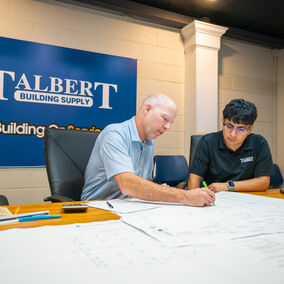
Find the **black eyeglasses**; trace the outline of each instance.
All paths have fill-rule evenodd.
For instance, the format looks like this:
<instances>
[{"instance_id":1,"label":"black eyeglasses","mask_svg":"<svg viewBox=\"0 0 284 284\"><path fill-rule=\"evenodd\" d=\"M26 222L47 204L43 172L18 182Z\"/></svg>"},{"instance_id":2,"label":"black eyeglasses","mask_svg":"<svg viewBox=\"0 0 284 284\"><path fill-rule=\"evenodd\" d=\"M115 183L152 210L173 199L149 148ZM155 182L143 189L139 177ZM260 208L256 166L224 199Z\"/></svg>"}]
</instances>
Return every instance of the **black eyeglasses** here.
<instances>
[{"instance_id":1,"label":"black eyeglasses","mask_svg":"<svg viewBox=\"0 0 284 284\"><path fill-rule=\"evenodd\" d=\"M238 127L231 125L233 124L227 123L223 123L223 126L227 126L226 127L229 132L232 132L235 128L238 134L244 134L249 131L250 127L248 128L242 127Z\"/></svg>"}]
</instances>

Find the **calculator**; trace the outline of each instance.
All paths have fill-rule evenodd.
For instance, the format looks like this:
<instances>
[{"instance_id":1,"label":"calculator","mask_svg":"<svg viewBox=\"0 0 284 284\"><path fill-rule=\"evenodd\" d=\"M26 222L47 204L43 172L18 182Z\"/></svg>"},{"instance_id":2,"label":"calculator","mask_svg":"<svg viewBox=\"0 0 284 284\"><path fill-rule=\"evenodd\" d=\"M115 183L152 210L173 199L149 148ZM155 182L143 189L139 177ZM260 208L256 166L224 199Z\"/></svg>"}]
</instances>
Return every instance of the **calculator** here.
<instances>
[{"instance_id":1,"label":"calculator","mask_svg":"<svg viewBox=\"0 0 284 284\"><path fill-rule=\"evenodd\" d=\"M62 205L63 210L66 212L75 212L73 213L79 212L83 212L87 210L88 206L88 204L80 203L78 204L66 204Z\"/></svg>"}]
</instances>

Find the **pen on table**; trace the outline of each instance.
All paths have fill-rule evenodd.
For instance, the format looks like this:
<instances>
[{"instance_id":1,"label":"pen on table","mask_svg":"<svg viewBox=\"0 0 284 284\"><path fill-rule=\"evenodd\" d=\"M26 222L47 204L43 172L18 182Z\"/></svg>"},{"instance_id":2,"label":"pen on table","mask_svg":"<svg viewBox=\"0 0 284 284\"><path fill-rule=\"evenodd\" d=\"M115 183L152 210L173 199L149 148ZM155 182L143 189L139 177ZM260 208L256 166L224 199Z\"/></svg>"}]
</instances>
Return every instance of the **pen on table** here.
<instances>
[{"instance_id":1,"label":"pen on table","mask_svg":"<svg viewBox=\"0 0 284 284\"><path fill-rule=\"evenodd\" d=\"M108 206L109 207L113 209L114 208L112 204L111 203L107 201L106 203Z\"/></svg>"},{"instance_id":2,"label":"pen on table","mask_svg":"<svg viewBox=\"0 0 284 284\"><path fill-rule=\"evenodd\" d=\"M37 216L32 216L20 217L19 220L20 222L24 222L33 221L46 219L61 218L61 215L41 215Z\"/></svg>"},{"instance_id":3,"label":"pen on table","mask_svg":"<svg viewBox=\"0 0 284 284\"><path fill-rule=\"evenodd\" d=\"M17 207L14 213L14 215L17 215L19 213L20 209L20 207Z\"/></svg>"},{"instance_id":4,"label":"pen on table","mask_svg":"<svg viewBox=\"0 0 284 284\"><path fill-rule=\"evenodd\" d=\"M203 181L203 186L207 188L208 190L208 187L205 181ZM215 205L215 202L211 203L214 205Z\"/></svg>"}]
</instances>

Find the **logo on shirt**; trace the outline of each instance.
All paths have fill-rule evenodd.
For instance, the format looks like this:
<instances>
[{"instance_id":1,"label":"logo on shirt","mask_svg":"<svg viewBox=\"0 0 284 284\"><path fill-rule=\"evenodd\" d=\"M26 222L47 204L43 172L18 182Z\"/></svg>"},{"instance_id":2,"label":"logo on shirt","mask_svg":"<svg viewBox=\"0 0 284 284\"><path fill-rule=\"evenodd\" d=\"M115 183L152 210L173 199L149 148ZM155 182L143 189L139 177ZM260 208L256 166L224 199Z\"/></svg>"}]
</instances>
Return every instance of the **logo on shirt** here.
<instances>
[{"instance_id":1,"label":"logo on shirt","mask_svg":"<svg viewBox=\"0 0 284 284\"><path fill-rule=\"evenodd\" d=\"M251 157L241 158L240 159L241 163L251 162L255 159L254 158L252 155Z\"/></svg>"}]
</instances>

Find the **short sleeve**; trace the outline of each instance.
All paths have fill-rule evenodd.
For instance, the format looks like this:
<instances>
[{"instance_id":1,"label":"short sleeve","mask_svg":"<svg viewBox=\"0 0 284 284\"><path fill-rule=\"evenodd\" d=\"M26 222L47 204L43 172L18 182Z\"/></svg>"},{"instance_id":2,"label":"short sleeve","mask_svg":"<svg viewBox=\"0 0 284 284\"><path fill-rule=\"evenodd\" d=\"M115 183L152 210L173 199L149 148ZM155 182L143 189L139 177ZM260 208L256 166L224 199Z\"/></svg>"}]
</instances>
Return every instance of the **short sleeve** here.
<instances>
[{"instance_id":1,"label":"short sleeve","mask_svg":"<svg viewBox=\"0 0 284 284\"><path fill-rule=\"evenodd\" d=\"M115 175L119 173L126 172L130 172L134 173L133 164L131 158L129 154L127 142L123 138L118 132L114 131L108 133L104 136L100 150L100 154L105 168L106 175L108 180Z\"/></svg>"},{"instance_id":2,"label":"short sleeve","mask_svg":"<svg viewBox=\"0 0 284 284\"><path fill-rule=\"evenodd\" d=\"M204 177L204 176L208 169L209 161L209 155L207 143L209 142L205 139L207 137L203 137L198 144L194 156L192 164L190 167L190 173L192 173L202 177Z\"/></svg>"},{"instance_id":3,"label":"short sleeve","mask_svg":"<svg viewBox=\"0 0 284 284\"><path fill-rule=\"evenodd\" d=\"M274 174L272 158L269 146L266 140L262 137L263 141L260 142L262 143L259 143L257 156L256 161L256 165L254 173L254 177L269 176L270 176Z\"/></svg>"}]
</instances>

